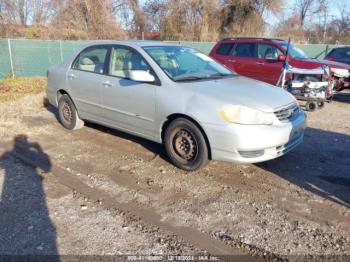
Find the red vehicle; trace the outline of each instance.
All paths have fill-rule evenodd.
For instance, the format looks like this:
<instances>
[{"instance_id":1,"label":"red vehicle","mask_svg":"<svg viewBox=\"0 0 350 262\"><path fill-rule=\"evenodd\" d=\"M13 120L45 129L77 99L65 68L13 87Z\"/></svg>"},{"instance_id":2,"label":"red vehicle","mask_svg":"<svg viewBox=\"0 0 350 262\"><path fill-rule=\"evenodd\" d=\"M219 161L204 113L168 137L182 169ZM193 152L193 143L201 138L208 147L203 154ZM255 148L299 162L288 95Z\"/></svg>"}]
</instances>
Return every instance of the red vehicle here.
<instances>
[{"instance_id":1,"label":"red vehicle","mask_svg":"<svg viewBox=\"0 0 350 262\"><path fill-rule=\"evenodd\" d=\"M279 39L257 38L225 38L217 43L213 48L209 55L213 58L239 74L245 76L276 85L281 74L282 68L286 58L286 50L289 42ZM333 73L339 71L344 73L344 68L346 73L350 73L350 65L328 60L321 60L310 58L300 49L290 44L288 62L290 66L305 69L314 69L324 65L328 66L336 81L335 89L339 90L348 86L349 77L345 78Z\"/></svg>"}]
</instances>

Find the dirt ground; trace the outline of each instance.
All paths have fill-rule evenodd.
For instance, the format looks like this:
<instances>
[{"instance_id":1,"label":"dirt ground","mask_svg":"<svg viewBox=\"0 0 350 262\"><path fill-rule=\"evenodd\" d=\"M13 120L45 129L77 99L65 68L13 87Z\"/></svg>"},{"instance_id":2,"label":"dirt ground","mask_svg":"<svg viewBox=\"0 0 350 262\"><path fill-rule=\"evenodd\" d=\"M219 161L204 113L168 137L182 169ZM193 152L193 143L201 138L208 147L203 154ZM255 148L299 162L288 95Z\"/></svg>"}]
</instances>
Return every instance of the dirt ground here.
<instances>
[{"instance_id":1,"label":"dirt ground","mask_svg":"<svg viewBox=\"0 0 350 262\"><path fill-rule=\"evenodd\" d=\"M17 101L0 104L0 254L38 254L83 255L122 254L157 255L161 254L184 255L202 254L229 255L252 255L264 259L289 259L310 255L317 258L321 255L350 255L350 92L344 92L323 109L308 114L308 126L303 144L291 153L275 160L255 165L242 165L212 161L205 169L190 173L178 169L169 163L162 146L124 133L88 123L83 129L71 132L64 129L56 120L56 109L42 107L43 95L27 96Z\"/></svg>"}]
</instances>

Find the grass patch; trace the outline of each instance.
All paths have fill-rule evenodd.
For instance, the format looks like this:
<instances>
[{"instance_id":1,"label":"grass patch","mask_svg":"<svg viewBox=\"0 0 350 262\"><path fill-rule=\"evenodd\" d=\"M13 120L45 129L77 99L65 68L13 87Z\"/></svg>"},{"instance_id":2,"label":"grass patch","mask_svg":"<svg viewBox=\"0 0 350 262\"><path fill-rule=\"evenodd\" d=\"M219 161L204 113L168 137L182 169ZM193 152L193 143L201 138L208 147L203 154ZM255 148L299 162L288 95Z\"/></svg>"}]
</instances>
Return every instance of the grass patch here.
<instances>
[{"instance_id":1,"label":"grass patch","mask_svg":"<svg viewBox=\"0 0 350 262\"><path fill-rule=\"evenodd\" d=\"M28 94L38 94L44 91L46 87L46 82L47 84L46 78L42 77L21 77L17 78L8 78L0 81L0 103L9 101L13 101Z\"/></svg>"}]
</instances>

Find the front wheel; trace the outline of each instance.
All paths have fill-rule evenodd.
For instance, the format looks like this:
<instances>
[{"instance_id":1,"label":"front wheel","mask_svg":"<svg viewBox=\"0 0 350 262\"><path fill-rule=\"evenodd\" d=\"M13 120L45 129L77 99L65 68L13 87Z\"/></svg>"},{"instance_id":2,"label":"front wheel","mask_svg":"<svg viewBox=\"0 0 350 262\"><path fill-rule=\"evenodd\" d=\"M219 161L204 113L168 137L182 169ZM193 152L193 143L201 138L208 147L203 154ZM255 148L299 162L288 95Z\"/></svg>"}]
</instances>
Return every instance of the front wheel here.
<instances>
[{"instance_id":1,"label":"front wheel","mask_svg":"<svg viewBox=\"0 0 350 262\"><path fill-rule=\"evenodd\" d=\"M174 165L182 169L189 171L193 171L201 168L205 166L208 162L208 149L206 141L201 131L194 123L189 120L185 118L179 118L170 123L170 124L166 130L164 139L165 147L167 153Z\"/></svg>"}]
</instances>

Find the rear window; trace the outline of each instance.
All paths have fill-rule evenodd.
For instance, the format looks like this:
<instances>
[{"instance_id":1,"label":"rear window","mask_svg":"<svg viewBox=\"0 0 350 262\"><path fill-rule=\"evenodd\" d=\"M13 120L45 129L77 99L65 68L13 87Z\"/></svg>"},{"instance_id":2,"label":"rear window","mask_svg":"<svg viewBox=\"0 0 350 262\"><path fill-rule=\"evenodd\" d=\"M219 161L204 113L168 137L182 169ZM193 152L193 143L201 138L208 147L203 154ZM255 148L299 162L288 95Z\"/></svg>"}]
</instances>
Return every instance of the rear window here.
<instances>
[{"instance_id":1,"label":"rear window","mask_svg":"<svg viewBox=\"0 0 350 262\"><path fill-rule=\"evenodd\" d=\"M224 56L228 56L229 55L232 48L234 44L232 43L222 43L218 48L216 51L216 54Z\"/></svg>"},{"instance_id":2,"label":"rear window","mask_svg":"<svg viewBox=\"0 0 350 262\"><path fill-rule=\"evenodd\" d=\"M232 56L241 57L246 57L251 58L256 57L255 46L255 44L253 43L237 43L232 53Z\"/></svg>"},{"instance_id":3,"label":"rear window","mask_svg":"<svg viewBox=\"0 0 350 262\"><path fill-rule=\"evenodd\" d=\"M102 74L103 74L105 65L106 57L108 52L108 48L107 47L99 46L96 46L86 49L79 54L74 63L72 67L74 69Z\"/></svg>"}]
</instances>

